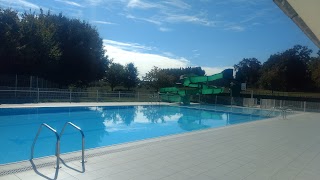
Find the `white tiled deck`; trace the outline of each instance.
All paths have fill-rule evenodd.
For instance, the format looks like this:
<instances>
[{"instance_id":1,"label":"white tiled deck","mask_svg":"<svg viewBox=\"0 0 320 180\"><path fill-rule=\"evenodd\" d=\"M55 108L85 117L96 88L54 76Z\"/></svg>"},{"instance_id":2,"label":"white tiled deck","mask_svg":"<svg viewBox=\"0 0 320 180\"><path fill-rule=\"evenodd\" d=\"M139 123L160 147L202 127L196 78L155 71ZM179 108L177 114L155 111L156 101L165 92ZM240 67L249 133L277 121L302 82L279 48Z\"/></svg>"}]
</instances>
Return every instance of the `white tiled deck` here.
<instances>
[{"instance_id":1,"label":"white tiled deck","mask_svg":"<svg viewBox=\"0 0 320 180\"><path fill-rule=\"evenodd\" d=\"M54 179L55 175L59 179L119 179L123 180L132 179L136 180L169 179L173 180L188 179L204 180L209 179L242 179L257 180L270 179L320 179L320 114L314 113L303 113L291 116L284 120L277 118L220 128L169 136L115 146L86 151L88 156L84 172L79 160L66 162L58 171L51 166L43 166L46 161L54 162L55 158L34 160L34 164L41 167L31 170L0 176L3 180L14 179ZM15 169L31 165L30 161L4 166L0 166L0 171ZM62 159L68 159L68 155L62 155Z\"/></svg>"}]
</instances>

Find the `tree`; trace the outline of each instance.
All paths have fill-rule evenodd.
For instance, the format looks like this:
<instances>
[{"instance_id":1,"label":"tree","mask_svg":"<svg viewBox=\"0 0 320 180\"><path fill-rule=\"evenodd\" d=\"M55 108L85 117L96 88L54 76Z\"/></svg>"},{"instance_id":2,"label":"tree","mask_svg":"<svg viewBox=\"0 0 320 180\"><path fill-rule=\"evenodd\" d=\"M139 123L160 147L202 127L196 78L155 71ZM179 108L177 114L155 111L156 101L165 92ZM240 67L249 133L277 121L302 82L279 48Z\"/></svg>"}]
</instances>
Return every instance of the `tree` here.
<instances>
[{"instance_id":1,"label":"tree","mask_svg":"<svg viewBox=\"0 0 320 180\"><path fill-rule=\"evenodd\" d=\"M122 65L118 63L111 62L109 67L106 73L105 77L105 81L107 81L110 85L112 91L113 91L115 87L122 84L124 78L125 72L123 65Z\"/></svg>"},{"instance_id":2,"label":"tree","mask_svg":"<svg viewBox=\"0 0 320 180\"><path fill-rule=\"evenodd\" d=\"M17 12L10 9L6 9L6 10L0 8L0 73L15 74L15 69L17 64L19 64L19 55L20 39L21 37L19 32L20 22Z\"/></svg>"},{"instance_id":3,"label":"tree","mask_svg":"<svg viewBox=\"0 0 320 180\"><path fill-rule=\"evenodd\" d=\"M127 64L124 68L124 74L125 72L123 81L123 86L127 88L127 90L131 90L129 89L132 88L136 87L139 81L138 75L138 71L136 67L135 67L133 63L131 63Z\"/></svg>"},{"instance_id":4,"label":"tree","mask_svg":"<svg viewBox=\"0 0 320 180\"><path fill-rule=\"evenodd\" d=\"M77 19L69 19L61 15L55 16L54 19L59 27L57 31L60 44L60 47L62 52L61 61L59 61L59 66L58 71L59 77L59 81L65 84L72 84L76 83L81 84L86 84L92 81L102 79L108 65L108 59L105 55L105 52L103 48L103 43L96 29L86 22L82 22Z\"/></svg>"},{"instance_id":5,"label":"tree","mask_svg":"<svg viewBox=\"0 0 320 180\"><path fill-rule=\"evenodd\" d=\"M153 69L152 69L143 77L143 81L145 81L148 87L154 88L157 92L161 87L173 86L175 81L175 77L172 75L166 73L166 72L159 68L155 66L154 65Z\"/></svg>"},{"instance_id":6,"label":"tree","mask_svg":"<svg viewBox=\"0 0 320 180\"><path fill-rule=\"evenodd\" d=\"M41 9L39 14L32 12L25 12L18 17L18 12L8 9L6 10L0 9L0 73L5 74L19 74L32 75L45 78L58 83L63 86L74 84L75 85L84 86L90 82L102 79L106 70L108 63L108 59L103 48L103 43L96 29L86 22L75 19L69 19L61 14L57 15L52 15L49 10L46 14Z\"/></svg>"},{"instance_id":7,"label":"tree","mask_svg":"<svg viewBox=\"0 0 320 180\"><path fill-rule=\"evenodd\" d=\"M192 76L196 75L201 76L205 75L205 71L200 67L193 67L181 68L161 69L159 68L154 66L143 78L148 87L155 88L153 89L159 90L159 88L166 87L174 86L177 82L179 82L181 76L183 75Z\"/></svg>"},{"instance_id":8,"label":"tree","mask_svg":"<svg viewBox=\"0 0 320 180\"><path fill-rule=\"evenodd\" d=\"M41 9L41 13L38 15L34 13L23 13L21 18L20 27L21 36L20 43L21 62L16 68L19 73L43 77L51 80L53 77L58 75L54 72L51 72L52 69L56 68L62 54L59 45L58 41L55 37L57 32L56 25L52 22L47 19L51 15L49 11L46 15Z\"/></svg>"},{"instance_id":9,"label":"tree","mask_svg":"<svg viewBox=\"0 0 320 180\"><path fill-rule=\"evenodd\" d=\"M234 68L236 72L236 78L234 78L240 82L246 82L249 88L250 87L256 87L258 83L258 81L260 77L260 71L262 66L260 61L259 61L255 58L245 58L237 64L234 65Z\"/></svg>"},{"instance_id":10,"label":"tree","mask_svg":"<svg viewBox=\"0 0 320 180\"><path fill-rule=\"evenodd\" d=\"M310 86L309 81L307 65L310 60L310 54L313 51L304 46L297 45L283 52L272 55L270 57L262 66L262 73L260 83L263 88L274 90L289 91L305 90Z\"/></svg>"},{"instance_id":11,"label":"tree","mask_svg":"<svg viewBox=\"0 0 320 180\"><path fill-rule=\"evenodd\" d=\"M308 67L310 74L313 85L318 89L320 88L320 49L317 54L318 54L318 57L313 57L310 62L309 61Z\"/></svg>"}]
</instances>

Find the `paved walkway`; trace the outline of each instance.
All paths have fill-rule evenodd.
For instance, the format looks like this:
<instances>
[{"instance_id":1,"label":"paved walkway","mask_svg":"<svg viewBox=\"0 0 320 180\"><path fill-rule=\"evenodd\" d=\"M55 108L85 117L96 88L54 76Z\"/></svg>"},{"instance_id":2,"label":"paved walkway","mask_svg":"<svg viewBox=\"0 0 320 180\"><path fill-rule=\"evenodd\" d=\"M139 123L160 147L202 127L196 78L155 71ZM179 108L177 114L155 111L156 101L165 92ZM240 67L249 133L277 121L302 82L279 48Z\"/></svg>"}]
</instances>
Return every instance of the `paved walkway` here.
<instances>
[{"instance_id":1,"label":"paved walkway","mask_svg":"<svg viewBox=\"0 0 320 180\"><path fill-rule=\"evenodd\" d=\"M16 169L17 173L8 174L0 176L0 180L17 179L62 179L66 180L83 179L147 180L159 179L164 180L194 179L198 180L227 179L245 179L252 180L275 179L283 180L290 179L312 180L320 178L320 116L316 113L304 113L291 116L286 119L277 118L220 128L169 136L115 146L86 151L88 156L86 164L82 167L79 160L73 161L71 157L58 171L51 165L46 165L46 161L54 162L54 158L37 159L33 162L37 168L21 172L17 171L31 165L30 161L26 162L4 166L0 166L0 173L6 171L10 173L10 169ZM68 159L68 155L62 155L62 159Z\"/></svg>"}]
</instances>

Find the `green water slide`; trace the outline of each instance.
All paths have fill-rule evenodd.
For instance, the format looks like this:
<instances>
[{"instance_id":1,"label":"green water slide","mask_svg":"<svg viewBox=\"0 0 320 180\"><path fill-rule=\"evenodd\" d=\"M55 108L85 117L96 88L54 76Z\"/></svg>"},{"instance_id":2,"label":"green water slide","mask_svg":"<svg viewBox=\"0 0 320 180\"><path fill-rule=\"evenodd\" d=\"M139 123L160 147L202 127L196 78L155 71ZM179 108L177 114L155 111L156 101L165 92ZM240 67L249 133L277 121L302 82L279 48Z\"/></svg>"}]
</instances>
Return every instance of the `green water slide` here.
<instances>
[{"instance_id":1,"label":"green water slide","mask_svg":"<svg viewBox=\"0 0 320 180\"><path fill-rule=\"evenodd\" d=\"M209 82L221 79L228 79L233 78L233 70L231 69L227 69L222 72L211 76L197 76L185 77L183 78L183 82L181 87L169 87L161 88L160 91L160 95L162 100L170 102L182 102L185 104L190 104L190 97L191 95L202 94L218 94L223 92L225 88L221 87L212 86L208 85L208 81Z\"/></svg>"}]
</instances>

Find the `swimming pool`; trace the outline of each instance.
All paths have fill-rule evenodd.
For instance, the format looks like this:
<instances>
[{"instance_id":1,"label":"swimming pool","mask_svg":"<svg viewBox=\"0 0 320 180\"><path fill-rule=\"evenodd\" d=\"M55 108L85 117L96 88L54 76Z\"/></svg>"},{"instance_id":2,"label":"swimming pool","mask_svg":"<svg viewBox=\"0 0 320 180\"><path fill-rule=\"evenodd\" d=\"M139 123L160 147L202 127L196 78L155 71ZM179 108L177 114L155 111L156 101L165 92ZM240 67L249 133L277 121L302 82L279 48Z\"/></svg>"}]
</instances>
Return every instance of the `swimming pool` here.
<instances>
[{"instance_id":1,"label":"swimming pool","mask_svg":"<svg viewBox=\"0 0 320 180\"><path fill-rule=\"evenodd\" d=\"M64 123L69 121L79 126L84 132L86 140L86 149L112 145L117 144L145 139L197 130L226 126L231 124L235 124L259 120L267 118L262 116L237 114L233 113L211 111L171 106L154 106L116 106L94 107L71 107L39 108L6 108L0 109L0 164L2 164L30 159L30 152L31 146L37 131L41 123L46 123L58 131L58 134L63 127ZM35 158L45 156L54 155L56 138L52 133L44 127L38 139L34 152ZM67 127L61 140L61 153L76 151L81 150L81 136L79 132L73 128Z\"/></svg>"}]
</instances>

